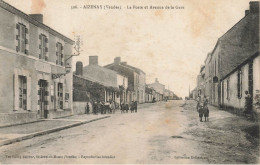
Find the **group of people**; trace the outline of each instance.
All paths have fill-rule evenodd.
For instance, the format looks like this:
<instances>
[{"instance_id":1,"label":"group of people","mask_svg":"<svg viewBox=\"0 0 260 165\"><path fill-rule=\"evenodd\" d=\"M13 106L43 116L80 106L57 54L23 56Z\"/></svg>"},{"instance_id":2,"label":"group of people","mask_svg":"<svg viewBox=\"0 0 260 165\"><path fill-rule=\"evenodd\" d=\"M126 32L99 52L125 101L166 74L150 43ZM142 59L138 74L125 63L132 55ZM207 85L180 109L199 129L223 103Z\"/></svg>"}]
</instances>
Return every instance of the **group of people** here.
<instances>
[{"instance_id":1,"label":"group of people","mask_svg":"<svg viewBox=\"0 0 260 165\"><path fill-rule=\"evenodd\" d=\"M209 113L208 104L208 100L206 96L205 95L202 99L201 96L198 96L197 105L197 111L199 114L200 121L202 122L203 115L205 117L205 121L208 121ZM245 91L245 105L243 111L243 112L245 116L249 115L253 115L252 112L253 114L252 107L252 98L248 91Z\"/></svg>"},{"instance_id":2,"label":"group of people","mask_svg":"<svg viewBox=\"0 0 260 165\"><path fill-rule=\"evenodd\" d=\"M122 103L124 104L121 104L120 109L121 109L121 113L125 113L126 112L127 114L130 109L131 111L131 113L136 112L137 112L137 101L132 101L131 105L130 103L130 108L129 106L126 102L126 104Z\"/></svg>"},{"instance_id":3,"label":"group of people","mask_svg":"<svg viewBox=\"0 0 260 165\"><path fill-rule=\"evenodd\" d=\"M115 114L116 109L116 103L114 101L110 101L106 103L105 102L95 101L92 104L93 114L99 114L97 113L106 114ZM130 108L128 104L122 103L119 107L121 111L121 113L128 113L128 110L131 110L131 114L133 112L137 112L137 101L132 101L131 105L130 103ZM85 108L85 114L90 114L90 107L88 102L87 101Z\"/></svg>"}]
</instances>

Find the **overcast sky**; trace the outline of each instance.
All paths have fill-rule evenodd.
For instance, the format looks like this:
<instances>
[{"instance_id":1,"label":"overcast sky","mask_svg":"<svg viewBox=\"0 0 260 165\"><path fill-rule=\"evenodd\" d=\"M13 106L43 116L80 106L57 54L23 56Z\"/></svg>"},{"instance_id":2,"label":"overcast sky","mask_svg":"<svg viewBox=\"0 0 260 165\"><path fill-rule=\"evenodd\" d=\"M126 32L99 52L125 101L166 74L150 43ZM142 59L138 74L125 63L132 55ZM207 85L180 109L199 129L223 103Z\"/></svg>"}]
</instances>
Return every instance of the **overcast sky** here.
<instances>
[{"instance_id":1,"label":"overcast sky","mask_svg":"<svg viewBox=\"0 0 260 165\"><path fill-rule=\"evenodd\" d=\"M188 95L189 87L192 89L196 86L196 78L208 52L212 51L219 37L221 36L243 17L245 10L249 8L249 0L146 0L4 0L27 14L36 13L40 13L44 15L44 23L68 37L74 40L74 35L81 35L83 39L82 55L73 58L73 67L75 68L76 61L82 61L84 65L88 65L88 55L99 55L99 64L102 66L113 62L114 57L120 56L122 60L143 70L146 74L146 83L152 83L157 78L179 96L183 97ZM71 10L71 5L121 5L122 10L107 10L87 9ZM126 9L126 5L147 6L184 6L184 9L175 10L157 10L153 9L133 10Z\"/></svg>"}]
</instances>

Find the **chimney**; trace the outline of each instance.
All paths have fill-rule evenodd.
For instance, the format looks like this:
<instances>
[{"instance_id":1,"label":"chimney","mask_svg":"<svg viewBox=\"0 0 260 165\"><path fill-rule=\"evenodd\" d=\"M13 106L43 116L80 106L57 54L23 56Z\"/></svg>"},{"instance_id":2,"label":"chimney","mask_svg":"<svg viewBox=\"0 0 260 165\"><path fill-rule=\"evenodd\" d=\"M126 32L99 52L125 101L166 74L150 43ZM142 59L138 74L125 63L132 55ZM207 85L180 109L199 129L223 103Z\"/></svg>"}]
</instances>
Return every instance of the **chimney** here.
<instances>
[{"instance_id":1,"label":"chimney","mask_svg":"<svg viewBox=\"0 0 260 165\"><path fill-rule=\"evenodd\" d=\"M98 56L89 56L89 65L98 65Z\"/></svg>"},{"instance_id":2,"label":"chimney","mask_svg":"<svg viewBox=\"0 0 260 165\"><path fill-rule=\"evenodd\" d=\"M155 82L159 82L157 77L155 80Z\"/></svg>"},{"instance_id":3,"label":"chimney","mask_svg":"<svg viewBox=\"0 0 260 165\"><path fill-rule=\"evenodd\" d=\"M250 12L250 10L245 10L245 16L249 14Z\"/></svg>"},{"instance_id":4,"label":"chimney","mask_svg":"<svg viewBox=\"0 0 260 165\"><path fill-rule=\"evenodd\" d=\"M83 74L83 63L81 61L77 61L76 66L76 75L82 76Z\"/></svg>"},{"instance_id":5,"label":"chimney","mask_svg":"<svg viewBox=\"0 0 260 165\"><path fill-rule=\"evenodd\" d=\"M259 13L259 1L252 1L248 4L250 4L250 13Z\"/></svg>"},{"instance_id":6,"label":"chimney","mask_svg":"<svg viewBox=\"0 0 260 165\"><path fill-rule=\"evenodd\" d=\"M41 23L43 23L43 15L41 14L29 14L29 16Z\"/></svg>"},{"instance_id":7,"label":"chimney","mask_svg":"<svg viewBox=\"0 0 260 165\"><path fill-rule=\"evenodd\" d=\"M120 64L121 60L121 57L117 57L115 58L114 59L114 63L116 64Z\"/></svg>"}]
</instances>

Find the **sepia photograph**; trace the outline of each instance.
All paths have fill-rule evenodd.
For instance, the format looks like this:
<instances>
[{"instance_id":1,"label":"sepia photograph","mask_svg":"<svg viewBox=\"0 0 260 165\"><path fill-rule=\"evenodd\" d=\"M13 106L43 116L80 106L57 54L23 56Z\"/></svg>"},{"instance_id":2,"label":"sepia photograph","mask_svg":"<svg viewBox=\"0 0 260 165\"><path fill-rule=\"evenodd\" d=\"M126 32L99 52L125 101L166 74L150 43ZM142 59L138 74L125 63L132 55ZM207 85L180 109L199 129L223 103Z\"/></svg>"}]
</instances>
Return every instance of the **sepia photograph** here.
<instances>
[{"instance_id":1,"label":"sepia photograph","mask_svg":"<svg viewBox=\"0 0 260 165\"><path fill-rule=\"evenodd\" d=\"M0 164L260 164L259 131L260 106L259 1L255 0L84 0L0 0Z\"/></svg>"}]
</instances>

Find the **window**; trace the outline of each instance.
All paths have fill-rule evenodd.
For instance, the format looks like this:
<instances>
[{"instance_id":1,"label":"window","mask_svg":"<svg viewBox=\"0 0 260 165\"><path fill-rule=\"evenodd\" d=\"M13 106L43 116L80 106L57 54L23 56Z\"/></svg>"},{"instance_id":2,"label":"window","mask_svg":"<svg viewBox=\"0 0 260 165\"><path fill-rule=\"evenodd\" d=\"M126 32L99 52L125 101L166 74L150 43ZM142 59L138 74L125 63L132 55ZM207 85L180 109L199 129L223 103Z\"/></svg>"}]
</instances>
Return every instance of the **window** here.
<instances>
[{"instance_id":1,"label":"window","mask_svg":"<svg viewBox=\"0 0 260 165\"><path fill-rule=\"evenodd\" d=\"M239 70L237 76L237 94L238 98L242 98L242 72L243 71Z\"/></svg>"},{"instance_id":2,"label":"window","mask_svg":"<svg viewBox=\"0 0 260 165\"><path fill-rule=\"evenodd\" d=\"M63 66L64 64L64 58L62 53L63 47L61 43L57 43L56 46L57 49L56 54L57 59L56 60L56 64L59 65Z\"/></svg>"},{"instance_id":3,"label":"window","mask_svg":"<svg viewBox=\"0 0 260 165\"><path fill-rule=\"evenodd\" d=\"M47 37L45 35L41 34L39 37L40 41L39 49L40 49L39 59L44 59L42 60L48 61L48 57L47 55L48 49L47 45L48 41Z\"/></svg>"},{"instance_id":4,"label":"window","mask_svg":"<svg viewBox=\"0 0 260 165\"><path fill-rule=\"evenodd\" d=\"M27 83L26 79L27 80L25 76L19 76L19 108L25 110L27 109Z\"/></svg>"},{"instance_id":5,"label":"window","mask_svg":"<svg viewBox=\"0 0 260 165\"><path fill-rule=\"evenodd\" d=\"M63 84L62 83L58 83L58 105L59 109L63 109Z\"/></svg>"},{"instance_id":6,"label":"window","mask_svg":"<svg viewBox=\"0 0 260 165\"><path fill-rule=\"evenodd\" d=\"M227 87L226 91L227 93L226 92L227 98L228 100L230 97L230 81L231 80L227 79L227 84L226 89Z\"/></svg>"},{"instance_id":7,"label":"window","mask_svg":"<svg viewBox=\"0 0 260 165\"><path fill-rule=\"evenodd\" d=\"M23 53L28 54L28 50L26 48L26 44L28 44L28 40L26 38L26 34L28 34L28 30L25 25L19 23L19 24L16 25L16 29L18 30L16 37L17 42L18 44L16 48L17 53L18 52L22 52Z\"/></svg>"}]
</instances>

